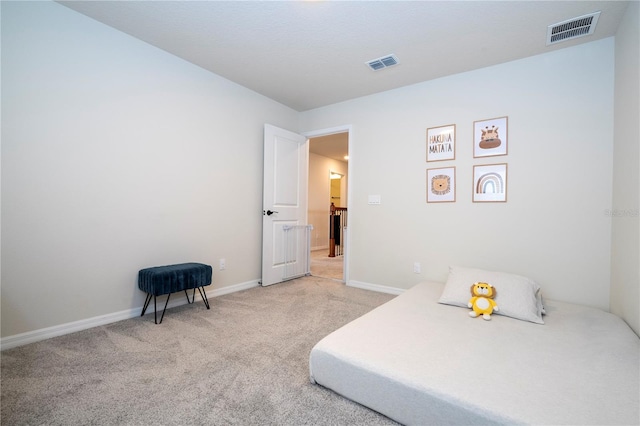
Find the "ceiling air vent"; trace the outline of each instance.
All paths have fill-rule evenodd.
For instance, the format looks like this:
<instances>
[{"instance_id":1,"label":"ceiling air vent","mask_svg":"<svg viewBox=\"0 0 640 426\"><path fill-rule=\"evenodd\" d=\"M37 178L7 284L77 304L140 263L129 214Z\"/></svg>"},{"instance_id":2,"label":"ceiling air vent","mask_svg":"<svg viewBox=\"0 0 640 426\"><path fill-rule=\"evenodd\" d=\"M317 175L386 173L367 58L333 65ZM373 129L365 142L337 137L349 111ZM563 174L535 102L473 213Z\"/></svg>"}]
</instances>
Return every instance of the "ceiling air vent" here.
<instances>
[{"instance_id":1,"label":"ceiling air vent","mask_svg":"<svg viewBox=\"0 0 640 426\"><path fill-rule=\"evenodd\" d=\"M396 65L400 62L395 55L391 54L383 57L368 61L366 63L371 69L375 71Z\"/></svg>"},{"instance_id":2,"label":"ceiling air vent","mask_svg":"<svg viewBox=\"0 0 640 426\"><path fill-rule=\"evenodd\" d=\"M548 26L547 35L547 40L546 44L550 45L564 41L592 34L595 30L596 25L600 14L600 11L561 22Z\"/></svg>"}]
</instances>

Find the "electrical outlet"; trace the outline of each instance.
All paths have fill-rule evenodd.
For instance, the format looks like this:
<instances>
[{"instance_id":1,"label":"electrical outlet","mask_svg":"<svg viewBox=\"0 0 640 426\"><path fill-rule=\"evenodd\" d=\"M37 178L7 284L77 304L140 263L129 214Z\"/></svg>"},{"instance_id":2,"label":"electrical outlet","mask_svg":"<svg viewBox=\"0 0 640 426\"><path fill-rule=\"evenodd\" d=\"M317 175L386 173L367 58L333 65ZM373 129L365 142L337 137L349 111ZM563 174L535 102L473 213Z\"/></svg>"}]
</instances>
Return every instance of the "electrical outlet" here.
<instances>
[{"instance_id":1,"label":"electrical outlet","mask_svg":"<svg viewBox=\"0 0 640 426\"><path fill-rule=\"evenodd\" d=\"M226 259L222 258L219 261L219 270L225 270L226 268Z\"/></svg>"},{"instance_id":2,"label":"electrical outlet","mask_svg":"<svg viewBox=\"0 0 640 426\"><path fill-rule=\"evenodd\" d=\"M421 273L421 266L419 262L414 262L413 271L414 273L419 274Z\"/></svg>"},{"instance_id":3,"label":"electrical outlet","mask_svg":"<svg viewBox=\"0 0 640 426\"><path fill-rule=\"evenodd\" d=\"M379 195L368 195L368 204L373 205L377 205L381 204L381 196Z\"/></svg>"}]
</instances>

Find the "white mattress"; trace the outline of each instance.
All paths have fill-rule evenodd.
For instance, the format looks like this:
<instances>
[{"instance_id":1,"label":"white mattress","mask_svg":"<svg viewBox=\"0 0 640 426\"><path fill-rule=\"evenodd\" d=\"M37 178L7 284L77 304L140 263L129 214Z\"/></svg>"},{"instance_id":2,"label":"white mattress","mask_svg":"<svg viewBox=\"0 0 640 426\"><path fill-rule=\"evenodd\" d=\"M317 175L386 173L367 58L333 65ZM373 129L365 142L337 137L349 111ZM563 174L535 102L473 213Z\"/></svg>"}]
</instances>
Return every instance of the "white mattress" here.
<instances>
[{"instance_id":1,"label":"white mattress","mask_svg":"<svg viewBox=\"0 0 640 426\"><path fill-rule=\"evenodd\" d=\"M545 326L493 314L491 321L469 317L466 309L436 303L443 289L443 284L430 282L420 284L322 339L312 350L310 356L310 375L312 381L406 425L455 424L551 424L594 425L617 424L631 425L640 423L640 340L620 318L597 309L549 300L545 300Z\"/></svg>"}]
</instances>

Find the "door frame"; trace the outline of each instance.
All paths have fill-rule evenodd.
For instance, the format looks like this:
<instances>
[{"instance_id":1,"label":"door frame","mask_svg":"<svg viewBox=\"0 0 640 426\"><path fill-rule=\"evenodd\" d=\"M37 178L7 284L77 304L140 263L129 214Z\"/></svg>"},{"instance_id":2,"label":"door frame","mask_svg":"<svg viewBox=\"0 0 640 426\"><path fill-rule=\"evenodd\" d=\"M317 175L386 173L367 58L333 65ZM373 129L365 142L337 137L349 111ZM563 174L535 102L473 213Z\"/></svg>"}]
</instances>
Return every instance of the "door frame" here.
<instances>
[{"instance_id":1,"label":"door frame","mask_svg":"<svg viewBox=\"0 0 640 426\"><path fill-rule=\"evenodd\" d=\"M352 199L352 184L350 183L352 180L352 160L353 156L352 151L352 146L353 134L352 125L343 125L334 127L302 132L300 134L308 139L339 133L348 133L348 150L349 160L347 164L347 170L349 182L347 186L347 210ZM351 252L351 233L348 227L346 235L346 249L343 255L344 268L343 277L345 285L348 285L349 281L349 263ZM350 212L349 215L351 221L352 215Z\"/></svg>"}]
</instances>

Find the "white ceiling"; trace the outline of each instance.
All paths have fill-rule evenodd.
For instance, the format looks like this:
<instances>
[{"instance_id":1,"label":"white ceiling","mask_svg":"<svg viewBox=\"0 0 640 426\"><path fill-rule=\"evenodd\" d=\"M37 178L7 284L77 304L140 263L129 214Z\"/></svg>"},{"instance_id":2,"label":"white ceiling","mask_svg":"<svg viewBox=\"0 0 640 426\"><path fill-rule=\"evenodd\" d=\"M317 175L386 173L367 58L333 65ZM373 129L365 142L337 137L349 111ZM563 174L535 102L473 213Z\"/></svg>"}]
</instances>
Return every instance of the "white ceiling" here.
<instances>
[{"instance_id":1,"label":"white ceiling","mask_svg":"<svg viewBox=\"0 0 640 426\"><path fill-rule=\"evenodd\" d=\"M444 76L489 66L614 35L628 2L616 1L204 1L59 1L64 5L299 111L303 111ZM595 11L602 11L594 34L546 47L546 26ZM364 62L393 53L400 61L399 65L376 72L370 70Z\"/></svg>"}]
</instances>

